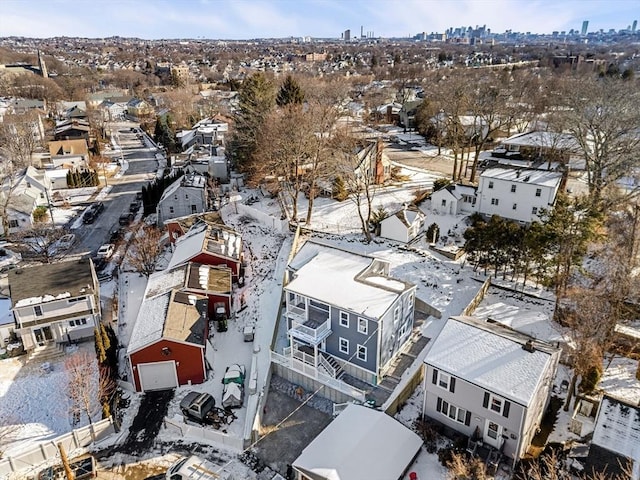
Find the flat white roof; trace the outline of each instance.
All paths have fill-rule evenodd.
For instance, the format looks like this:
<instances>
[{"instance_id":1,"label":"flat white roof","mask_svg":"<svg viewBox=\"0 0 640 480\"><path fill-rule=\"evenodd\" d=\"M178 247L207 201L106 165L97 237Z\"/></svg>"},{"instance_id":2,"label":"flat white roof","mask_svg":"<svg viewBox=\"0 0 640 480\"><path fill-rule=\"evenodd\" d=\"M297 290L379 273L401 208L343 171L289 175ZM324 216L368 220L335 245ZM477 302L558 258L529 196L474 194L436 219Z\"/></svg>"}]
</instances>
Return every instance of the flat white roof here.
<instances>
[{"instance_id":1,"label":"flat white roof","mask_svg":"<svg viewBox=\"0 0 640 480\"><path fill-rule=\"evenodd\" d=\"M446 322L439 335L433 340L431 348L425 358L425 363L525 406L529 405L533 398L552 357L550 353L537 348L532 352L525 350L523 344L527 336L498 325L493 325L468 317L451 317Z\"/></svg>"},{"instance_id":2,"label":"flat white roof","mask_svg":"<svg viewBox=\"0 0 640 480\"><path fill-rule=\"evenodd\" d=\"M481 177L502 180L519 183L525 183L550 187L558 187L562 178L562 173L543 170L502 168L490 168L481 173Z\"/></svg>"},{"instance_id":3,"label":"flat white roof","mask_svg":"<svg viewBox=\"0 0 640 480\"><path fill-rule=\"evenodd\" d=\"M571 135L562 133L539 131L533 131L514 135L505 140L503 140L501 144L535 147L551 148L578 151L580 146L576 139Z\"/></svg>"},{"instance_id":4,"label":"flat white roof","mask_svg":"<svg viewBox=\"0 0 640 480\"><path fill-rule=\"evenodd\" d=\"M284 289L307 297L372 318L380 318L407 287L405 283L388 277L372 276L366 279L369 283L356 279L375 259L308 241L290 263L290 267L297 270L295 277ZM387 289L380 287L385 285Z\"/></svg>"},{"instance_id":5,"label":"flat white roof","mask_svg":"<svg viewBox=\"0 0 640 480\"><path fill-rule=\"evenodd\" d=\"M605 395L602 400L599 411L593 436L592 442L610 451L634 460L636 463L640 461L640 408Z\"/></svg>"},{"instance_id":6,"label":"flat white roof","mask_svg":"<svg viewBox=\"0 0 640 480\"><path fill-rule=\"evenodd\" d=\"M316 478L331 480L350 480L379 479L392 480L400 478L422 446L422 441L419 436L383 412L359 405L351 404L335 419L307 446L293 463L293 467L303 472L311 473Z\"/></svg>"}]
</instances>

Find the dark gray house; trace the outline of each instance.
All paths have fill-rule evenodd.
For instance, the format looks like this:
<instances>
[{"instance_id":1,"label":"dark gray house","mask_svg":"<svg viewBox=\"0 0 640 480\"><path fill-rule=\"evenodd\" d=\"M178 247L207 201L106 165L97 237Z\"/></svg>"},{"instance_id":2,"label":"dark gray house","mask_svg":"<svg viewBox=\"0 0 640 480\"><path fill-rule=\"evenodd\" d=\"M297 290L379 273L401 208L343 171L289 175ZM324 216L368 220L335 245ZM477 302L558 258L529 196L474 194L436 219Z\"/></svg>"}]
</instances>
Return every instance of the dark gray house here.
<instances>
[{"instance_id":1,"label":"dark gray house","mask_svg":"<svg viewBox=\"0 0 640 480\"><path fill-rule=\"evenodd\" d=\"M345 373L375 385L381 380L387 367L409 339L414 323L414 303L416 286L389 276L389 263L384 260L358 254L320 243L307 241L288 265L285 290L289 344L284 353L299 366L295 369L312 374L318 379L338 379Z\"/></svg>"}]
</instances>

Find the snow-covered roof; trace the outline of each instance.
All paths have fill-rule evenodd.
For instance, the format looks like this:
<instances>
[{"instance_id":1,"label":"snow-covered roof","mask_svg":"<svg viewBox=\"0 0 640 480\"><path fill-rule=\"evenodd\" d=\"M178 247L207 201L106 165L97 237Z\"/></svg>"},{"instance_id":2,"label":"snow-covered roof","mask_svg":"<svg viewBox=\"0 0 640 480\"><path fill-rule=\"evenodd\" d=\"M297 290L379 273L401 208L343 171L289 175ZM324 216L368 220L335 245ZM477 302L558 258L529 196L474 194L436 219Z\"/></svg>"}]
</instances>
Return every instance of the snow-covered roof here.
<instances>
[{"instance_id":1,"label":"snow-covered roof","mask_svg":"<svg viewBox=\"0 0 640 480\"><path fill-rule=\"evenodd\" d=\"M451 193L456 199L460 200L464 194L472 197L476 195L477 188L476 187L457 184L453 185L449 185L444 188Z\"/></svg>"},{"instance_id":2,"label":"snow-covered roof","mask_svg":"<svg viewBox=\"0 0 640 480\"><path fill-rule=\"evenodd\" d=\"M481 174L481 178L487 178L507 181L511 182L524 183L550 187L558 187L562 178L562 173L543 170L523 169L501 168L489 168Z\"/></svg>"},{"instance_id":3,"label":"snow-covered roof","mask_svg":"<svg viewBox=\"0 0 640 480\"><path fill-rule=\"evenodd\" d=\"M506 145L533 147L553 148L557 149L578 151L580 146L573 135L561 133L540 131L534 131L514 135L501 142Z\"/></svg>"},{"instance_id":4,"label":"snow-covered roof","mask_svg":"<svg viewBox=\"0 0 640 480\"><path fill-rule=\"evenodd\" d=\"M179 265L181 266L169 268L161 272L156 272L149 277L145 293L145 298L153 297L179 287L183 286L186 276L187 265Z\"/></svg>"},{"instance_id":5,"label":"snow-covered roof","mask_svg":"<svg viewBox=\"0 0 640 480\"><path fill-rule=\"evenodd\" d=\"M333 480L390 479L400 478L420 449L423 442L419 436L383 412L359 405L351 404L335 419L307 446L293 463L293 467L311 478Z\"/></svg>"},{"instance_id":6,"label":"snow-covered roof","mask_svg":"<svg viewBox=\"0 0 640 480\"><path fill-rule=\"evenodd\" d=\"M286 290L347 310L373 318L380 318L395 301L399 295L414 286L380 273L363 275L370 266L378 260L371 257L349 252L314 242L307 242L288 266L295 271L293 280L286 286Z\"/></svg>"},{"instance_id":7,"label":"snow-covered roof","mask_svg":"<svg viewBox=\"0 0 640 480\"><path fill-rule=\"evenodd\" d=\"M88 260L77 260L38 265L13 270L9 272L8 276L11 298L14 303L14 308L28 305L32 305L63 298L96 294L92 265Z\"/></svg>"},{"instance_id":8,"label":"snow-covered roof","mask_svg":"<svg viewBox=\"0 0 640 480\"><path fill-rule=\"evenodd\" d=\"M609 396L605 395L601 402L593 435L592 443L633 460L637 463L640 462L640 407L622 401Z\"/></svg>"},{"instance_id":9,"label":"snow-covered roof","mask_svg":"<svg viewBox=\"0 0 640 480\"><path fill-rule=\"evenodd\" d=\"M547 344L535 341L530 337L498 324L483 322L471 317L451 317L446 322L439 335L432 341L432 345L425 358L425 363L527 407L534 399L540 383L548 370L550 362L557 362L558 351ZM529 340L532 341L533 351L522 348Z\"/></svg>"},{"instance_id":10,"label":"snow-covered roof","mask_svg":"<svg viewBox=\"0 0 640 480\"><path fill-rule=\"evenodd\" d=\"M169 264L168 268L185 263L201 252L209 253L219 257L239 260L242 249L242 244L240 235L231 229L215 224L199 223L193 225L188 232L176 241L176 247Z\"/></svg>"},{"instance_id":11,"label":"snow-covered roof","mask_svg":"<svg viewBox=\"0 0 640 480\"><path fill-rule=\"evenodd\" d=\"M143 302L138 313L135 324L133 328L127 349L127 353L131 354L139 349L156 341L162 338L163 329L171 295L171 291L169 291L151 298L146 298Z\"/></svg>"},{"instance_id":12,"label":"snow-covered roof","mask_svg":"<svg viewBox=\"0 0 640 480\"><path fill-rule=\"evenodd\" d=\"M416 221L419 222L425 217L425 214L414 205L408 205L399 210L385 219L394 216L398 218L406 227L411 227Z\"/></svg>"}]
</instances>

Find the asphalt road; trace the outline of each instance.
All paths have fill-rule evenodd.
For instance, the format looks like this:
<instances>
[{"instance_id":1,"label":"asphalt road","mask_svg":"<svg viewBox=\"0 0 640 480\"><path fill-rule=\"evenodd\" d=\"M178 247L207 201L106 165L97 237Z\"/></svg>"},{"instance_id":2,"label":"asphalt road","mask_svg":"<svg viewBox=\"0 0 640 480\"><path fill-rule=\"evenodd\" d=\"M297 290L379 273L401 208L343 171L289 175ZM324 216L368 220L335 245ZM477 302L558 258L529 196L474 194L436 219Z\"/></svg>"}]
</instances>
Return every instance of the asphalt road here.
<instances>
[{"instance_id":1,"label":"asphalt road","mask_svg":"<svg viewBox=\"0 0 640 480\"><path fill-rule=\"evenodd\" d=\"M73 249L73 253L94 252L103 244L108 242L111 232L120 227L118 220L121 214L129 212L130 204L135 201L136 193L141 191L142 186L154 178L158 167L158 163L155 157L158 150L149 143L147 139L140 140L137 133L130 132L130 127L138 128L137 124L130 123L125 125L120 124L117 136L118 143L122 148L121 153L113 151L109 155L128 163L128 168L120 178L109 178L108 183L112 187L106 198L102 199L105 208L103 212L98 215L94 223L85 225L75 231L76 237L76 243ZM140 208L138 216L142 213Z\"/></svg>"}]
</instances>

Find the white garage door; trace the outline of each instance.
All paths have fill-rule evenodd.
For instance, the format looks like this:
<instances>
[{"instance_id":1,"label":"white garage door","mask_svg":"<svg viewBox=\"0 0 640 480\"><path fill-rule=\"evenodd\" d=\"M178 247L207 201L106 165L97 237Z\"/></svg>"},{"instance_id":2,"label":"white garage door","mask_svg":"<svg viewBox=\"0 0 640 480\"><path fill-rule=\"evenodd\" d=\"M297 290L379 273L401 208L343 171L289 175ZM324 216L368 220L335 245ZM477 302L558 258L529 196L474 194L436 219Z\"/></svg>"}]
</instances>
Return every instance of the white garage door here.
<instances>
[{"instance_id":1,"label":"white garage door","mask_svg":"<svg viewBox=\"0 0 640 480\"><path fill-rule=\"evenodd\" d=\"M146 363L138 364L138 369L141 387L143 391L156 390L162 390L178 387L177 373L174 361L163 361L165 362Z\"/></svg>"}]
</instances>

